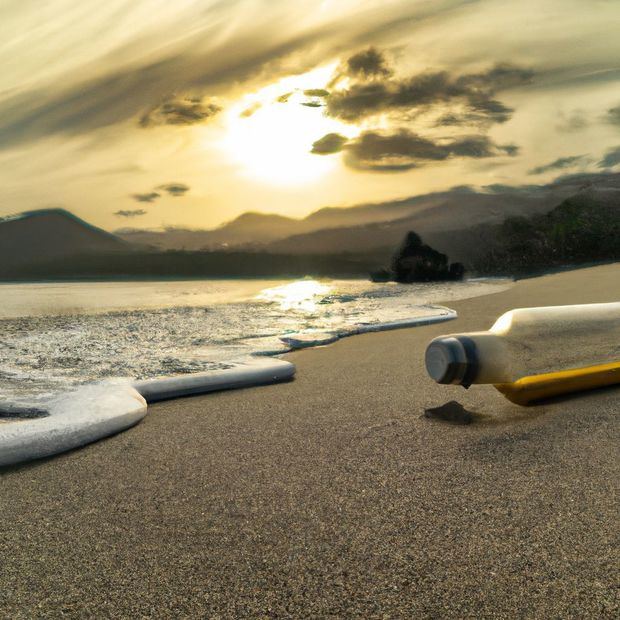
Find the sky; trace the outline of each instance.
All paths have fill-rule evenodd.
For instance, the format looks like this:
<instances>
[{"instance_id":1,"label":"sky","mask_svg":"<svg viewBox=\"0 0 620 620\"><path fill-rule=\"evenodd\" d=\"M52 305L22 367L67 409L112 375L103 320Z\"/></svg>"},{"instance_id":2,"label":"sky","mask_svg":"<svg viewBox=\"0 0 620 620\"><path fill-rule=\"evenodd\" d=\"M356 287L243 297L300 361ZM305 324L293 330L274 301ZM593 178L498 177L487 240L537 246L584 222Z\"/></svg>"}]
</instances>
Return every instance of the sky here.
<instances>
[{"instance_id":1,"label":"sky","mask_svg":"<svg viewBox=\"0 0 620 620\"><path fill-rule=\"evenodd\" d=\"M250 0L46 0L2 0L0 12L0 217L28 210L60 206L102 228L213 228L249 210L301 218L320 207L384 201L463 185L543 183L565 173L618 170L620 150L620 0Z\"/></svg>"}]
</instances>

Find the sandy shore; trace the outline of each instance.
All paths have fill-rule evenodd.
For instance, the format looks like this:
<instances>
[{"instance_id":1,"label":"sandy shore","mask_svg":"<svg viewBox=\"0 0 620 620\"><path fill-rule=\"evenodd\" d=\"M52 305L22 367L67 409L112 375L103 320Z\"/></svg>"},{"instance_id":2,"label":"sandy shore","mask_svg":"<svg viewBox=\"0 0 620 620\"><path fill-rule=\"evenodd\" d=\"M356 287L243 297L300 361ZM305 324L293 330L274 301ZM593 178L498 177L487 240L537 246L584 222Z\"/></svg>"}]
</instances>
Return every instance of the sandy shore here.
<instances>
[{"instance_id":1,"label":"sandy shore","mask_svg":"<svg viewBox=\"0 0 620 620\"><path fill-rule=\"evenodd\" d=\"M288 356L298 367L298 379L288 384L199 397L152 406L146 419L132 430L68 454L2 472L0 483L0 617L177 617L612 618L618 613L618 510L620 389L613 388L531 408L517 408L490 387L460 388L435 385L424 372L423 353L428 340L443 332L489 328L497 316L511 307L620 300L620 265L610 265L520 281L509 291L451 304L461 316L453 323L349 338L330 346ZM461 425L423 417L423 410L455 399L475 414L473 424Z\"/></svg>"}]
</instances>

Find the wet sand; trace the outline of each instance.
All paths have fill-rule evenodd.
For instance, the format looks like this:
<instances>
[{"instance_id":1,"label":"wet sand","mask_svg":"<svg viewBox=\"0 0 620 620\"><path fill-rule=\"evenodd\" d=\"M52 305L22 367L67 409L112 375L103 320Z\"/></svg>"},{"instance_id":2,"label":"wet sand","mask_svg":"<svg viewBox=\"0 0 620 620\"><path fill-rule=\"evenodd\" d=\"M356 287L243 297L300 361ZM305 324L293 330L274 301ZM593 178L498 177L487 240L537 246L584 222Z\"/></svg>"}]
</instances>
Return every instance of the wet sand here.
<instances>
[{"instance_id":1,"label":"wet sand","mask_svg":"<svg viewBox=\"0 0 620 620\"><path fill-rule=\"evenodd\" d=\"M298 365L297 380L287 384L192 398L151 406L145 421L125 433L58 457L2 471L0 481L0 617L169 617L612 618L618 614L618 509L620 388L612 388L528 408L512 405L491 387L458 388L435 385L425 374L422 355L429 340L440 333L488 328L502 311L521 306L620 300L620 265L610 265L520 281L510 291L453 303L461 318L448 324L359 336L325 347L287 356ZM456 400L470 415L452 404L445 416L424 411Z\"/></svg>"}]
</instances>

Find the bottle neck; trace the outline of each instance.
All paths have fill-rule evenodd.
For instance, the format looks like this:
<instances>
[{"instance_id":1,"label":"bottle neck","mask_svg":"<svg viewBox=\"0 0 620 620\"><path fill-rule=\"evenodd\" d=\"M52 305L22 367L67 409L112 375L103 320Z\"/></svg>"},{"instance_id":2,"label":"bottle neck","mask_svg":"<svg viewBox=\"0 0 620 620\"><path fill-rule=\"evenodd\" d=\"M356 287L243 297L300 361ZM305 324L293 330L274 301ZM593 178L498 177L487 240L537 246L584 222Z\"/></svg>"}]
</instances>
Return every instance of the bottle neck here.
<instances>
[{"instance_id":1,"label":"bottle neck","mask_svg":"<svg viewBox=\"0 0 620 620\"><path fill-rule=\"evenodd\" d=\"M488 331L467 334L467 336L475 348L475 353L477 360L477 371L473 381L470 383L485 384L495 384L504 383L512 381L511 360L507 344L502 336Z\"/></svg>"}]
</instances>

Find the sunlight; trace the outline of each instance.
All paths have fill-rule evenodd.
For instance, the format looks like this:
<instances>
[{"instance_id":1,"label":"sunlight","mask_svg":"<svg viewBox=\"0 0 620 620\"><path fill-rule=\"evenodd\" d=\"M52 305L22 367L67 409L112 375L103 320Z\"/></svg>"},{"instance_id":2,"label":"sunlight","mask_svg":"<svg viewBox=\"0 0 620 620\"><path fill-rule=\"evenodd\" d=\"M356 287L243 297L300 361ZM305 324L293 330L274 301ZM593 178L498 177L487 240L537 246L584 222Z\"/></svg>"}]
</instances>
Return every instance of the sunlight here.
<instances>
[{"instance_id":1,"label":"sunlight","mask_svg":"<svg viewBox=\"0 0 620 620\"><path fill-rule=\"evenodd\" d=\"M271 288L265 289L257 295L257 299L259 300L278 304L282 310L296 310L306 312L311 312L315 310L318 303L322 297L330 291L332 287L316 280L301 280L292 283Z\"/></svg>"},{"instance_id":2,"label":"sunlight","mask_svg":"<svg viewBox=\"0 0 620 620\"><path fill-rule=\"evenodd\" d=\"M330 132L346 133L352 131L338 121L325 116L321 107L310 107L304 104L320 105L321 100L304 95L304 90L321 88L328 82L335 65L330 65L299 76L287 77L249 96L243 98L228 112L226 134L221 144L228 157L239 164L244 174L269 184L282 185L294 185L308 183L324 175L337 166L337 158L318 156L310 153L313 142Z\"/></svg>"}]
</instances>

